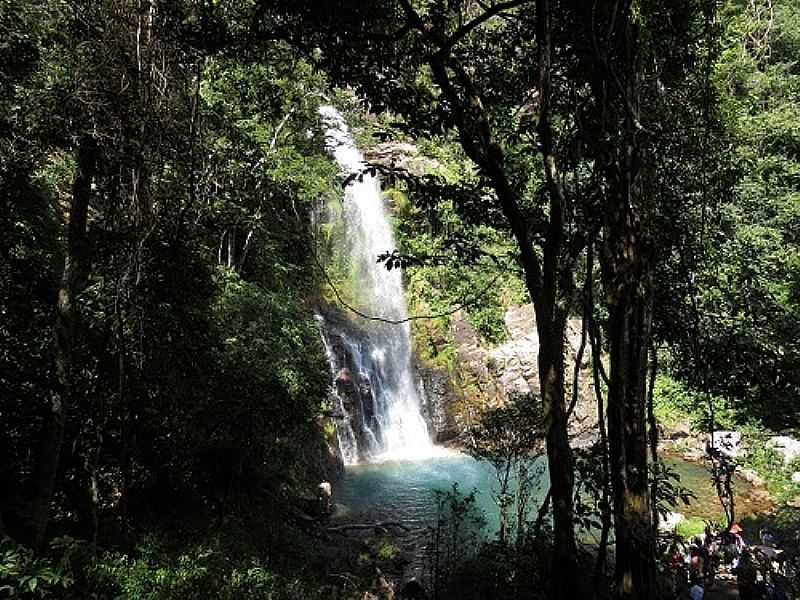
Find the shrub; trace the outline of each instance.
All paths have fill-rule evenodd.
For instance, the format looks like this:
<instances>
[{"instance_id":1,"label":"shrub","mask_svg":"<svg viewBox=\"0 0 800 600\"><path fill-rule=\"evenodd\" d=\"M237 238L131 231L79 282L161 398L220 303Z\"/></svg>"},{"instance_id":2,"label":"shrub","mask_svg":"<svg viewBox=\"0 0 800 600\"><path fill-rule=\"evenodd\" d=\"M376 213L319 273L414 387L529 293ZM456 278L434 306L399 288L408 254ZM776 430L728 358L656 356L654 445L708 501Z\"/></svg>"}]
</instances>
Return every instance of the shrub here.
<instances>
[{"instance_id":1,"label":"shrub","mask_svg":"<svg viewBox=\"0 0 800 600\"><path fill-rule=\"evenodd\" d=\"M73 585L73 579L68 561L55 561L49 558L35 556L33 550L15 542L11 538L5 537L0 542L0 596L19 598L52 598L61 597L64 591ZM54 540L54 544L58 546L65 538Z\"/></svg>"}]
</instances>

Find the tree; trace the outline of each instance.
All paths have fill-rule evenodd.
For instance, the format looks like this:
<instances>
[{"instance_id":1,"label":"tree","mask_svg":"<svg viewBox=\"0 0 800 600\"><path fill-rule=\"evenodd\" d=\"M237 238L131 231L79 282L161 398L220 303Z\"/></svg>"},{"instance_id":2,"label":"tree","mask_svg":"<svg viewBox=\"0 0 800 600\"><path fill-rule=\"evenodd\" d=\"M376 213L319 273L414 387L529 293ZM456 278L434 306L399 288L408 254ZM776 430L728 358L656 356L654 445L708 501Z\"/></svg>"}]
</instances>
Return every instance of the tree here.
<instances>
[{"instance_id":1,"label":"tree","mask_svg":"<svg viewBox=\"0 0 800 600\"><path fill-rule=\"evenodd\" d=\"M56 364L60 389L54 391L50 401L49 414L42 440L41 454L37 466L37 493L34 498L31 521L33 546L40 549L44 540L64 436L65 423L72 402L75 356L79 346L81 333L79 327L80 312L77 297L84 290L88 275L89 251L87 236L87 217L93 181L97 170L97 146L94 139L87 137L82 139L78 148L76 170L69 213L68 244L63 273L58 293L55 325Z\"/></svg>"},{"instance_id":2,"label":"tree","mask_svg":"<svg viewBox=\"0 0 800 600\"><path fill-rule=\"evenodd\" d=\"M310 219L313 202L335 189L335 173L320 138L306 133L316 126L324 79L282 42L267 43L224 55L213 32L235 30L241 12L193 3L105 0L98 2L17 3L0 15L0 24L10 37L0 54L11 57L0 71L0 158L2 282L0 289L0 411L3 415L0 510L6 531L21 541L43 545L51 515L54 530L102 542L131 542L146 494L170 511L182 505L223 507L237 493L259 493L286 480L319 479L326 449L318 418L327 392L328 376L317 328L306 304L317 288Z\"/></svg>"}]
</instances>

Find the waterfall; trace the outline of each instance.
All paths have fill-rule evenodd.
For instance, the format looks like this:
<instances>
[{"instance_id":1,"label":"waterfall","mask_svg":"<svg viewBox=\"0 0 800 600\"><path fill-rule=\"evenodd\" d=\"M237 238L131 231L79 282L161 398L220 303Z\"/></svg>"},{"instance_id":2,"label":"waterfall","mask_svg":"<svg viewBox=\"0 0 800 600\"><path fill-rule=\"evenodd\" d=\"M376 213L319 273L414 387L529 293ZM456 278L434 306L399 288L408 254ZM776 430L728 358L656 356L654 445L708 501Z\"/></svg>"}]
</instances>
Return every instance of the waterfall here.
<instances>
[{"instance_id":1,"label":"waterfall","mask_svg":"<svg viewBox=\"0 0 800 600\"><path fill-rule=\"evenodd\" d=\"M432 442L422 412L420 389L413 370L409 322L396 325L373 321L359 321L358 327L318 314L324 343L334 378L332 409L336 416L337 439L346 465L363 460L384 460L421 458L438 452ZM375 261L378 254L395 249L394 238L377 177L365 173L361 179L355 178L344 190L344 217L347 235L347 251L359 310L369 314L396 321L408 317L400 269L389 270ZM364 161L340 113L334 107L326 106L319 109L325 131L326 146L344 175L359 173L364 169Z\"/></svg>"}]
</instances>

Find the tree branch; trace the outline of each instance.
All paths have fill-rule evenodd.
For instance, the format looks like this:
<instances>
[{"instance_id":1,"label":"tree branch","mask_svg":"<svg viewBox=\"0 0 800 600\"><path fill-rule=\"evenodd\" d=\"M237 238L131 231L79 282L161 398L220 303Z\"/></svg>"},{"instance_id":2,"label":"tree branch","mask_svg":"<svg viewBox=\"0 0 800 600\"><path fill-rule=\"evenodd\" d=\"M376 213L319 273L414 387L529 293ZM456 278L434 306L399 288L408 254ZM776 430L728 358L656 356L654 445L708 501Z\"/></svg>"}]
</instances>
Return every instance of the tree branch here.
<instances>
[{"instance_id":1,"label":"tree branch","mask_svg":"<svg viewBox=\"0 0 800 600\"><path fill-rule=\"evenodd\" d=\"M315 251L313 255L316 265L333 292L338 302L346 309L356 315L364 319L394 325L398 325L417 320L433 319L450 316L461 310L477 304L489 290L493 289L498 280L506 271L508 267L500 272L483 288L471 299L464 301L458 305L446 311L437 314L417 315L412 316L401 319L389 319L365 313L354 307L345 300L321 263Z\"/></svg>"},{"instance_id":2,"label":"tree branch","mask_svg":"<svg viewBox=\"0 0 800 600\"><path fill-rule=\"evenodd\" d=\"M508 0L486 8L483 14L457 28L455 32L445 39L440 48L439 52L444 53L448 52L462 39L472 31L493 17L503 12L523 5L532 2L532 0Z\"/></svg>"}]
</instances>

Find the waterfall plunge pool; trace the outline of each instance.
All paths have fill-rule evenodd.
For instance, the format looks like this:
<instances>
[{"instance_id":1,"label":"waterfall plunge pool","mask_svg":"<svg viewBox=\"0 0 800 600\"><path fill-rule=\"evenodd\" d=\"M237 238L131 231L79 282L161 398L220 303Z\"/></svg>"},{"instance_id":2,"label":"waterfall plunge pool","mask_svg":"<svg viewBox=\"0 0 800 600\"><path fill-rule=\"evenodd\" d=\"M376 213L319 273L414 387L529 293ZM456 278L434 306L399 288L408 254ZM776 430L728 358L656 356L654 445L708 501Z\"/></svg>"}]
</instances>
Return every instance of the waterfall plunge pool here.
<instances>
[{"instance_id":1,"label":"waterfall plunge pool","mask_svg":"<svg viewBox=\"0 0 800 600\"><path fill-rule=\"evenodd\" d=\"M499 487L492 467L489 463L477 460L465 454L454 453L416 461L389 461L348 466L342 479L334 485L334 501L339 505L343 505L345 513L361 513L376 516L381 520L397 521L411 528L424 528L436 522L436 491L449 492L455 482L461 495L477 490L475 505L483 514L486 521L485 534L489 535L497 530L499 525L499 513L492 494ZM689 506L680 505L672 509L689 517L716 519L722 514L708 471L703 465L670 457L664 461L680 475L682 485L692 490L696 497ZM737 512L741 517L763 511L763 507L750 497L751 485L746 481L736 478ZM531 504L533 512L537 509L547 491L546 473L537 484ZM544 458L532 459L544 467Z\"/></svg>"}]
</instances>

